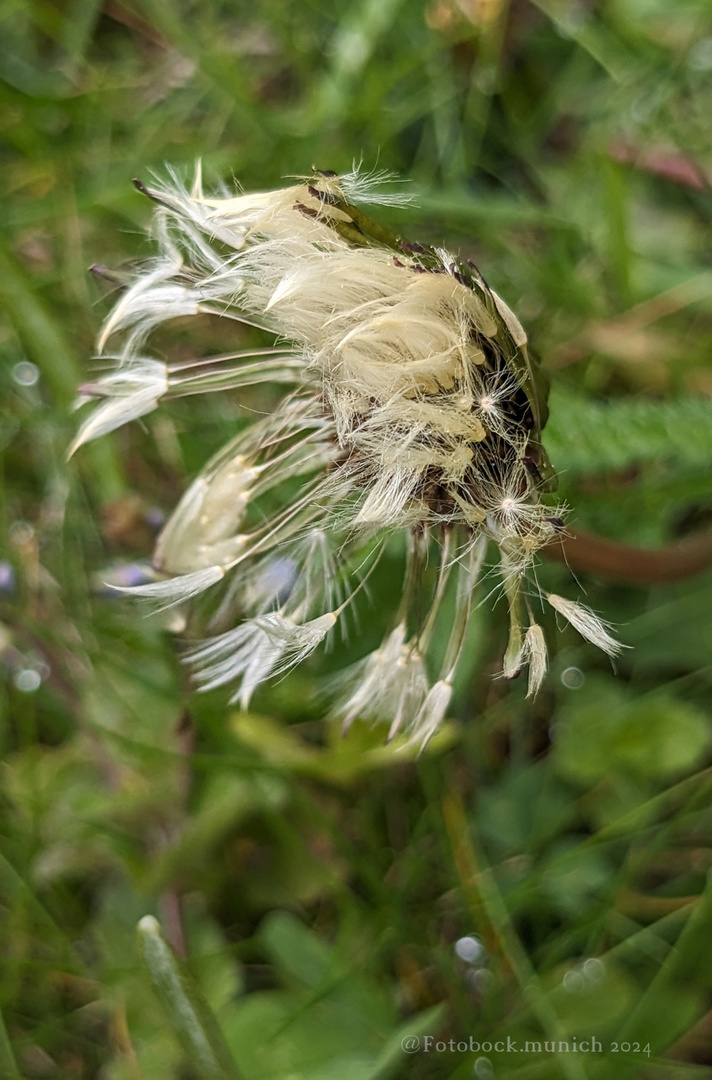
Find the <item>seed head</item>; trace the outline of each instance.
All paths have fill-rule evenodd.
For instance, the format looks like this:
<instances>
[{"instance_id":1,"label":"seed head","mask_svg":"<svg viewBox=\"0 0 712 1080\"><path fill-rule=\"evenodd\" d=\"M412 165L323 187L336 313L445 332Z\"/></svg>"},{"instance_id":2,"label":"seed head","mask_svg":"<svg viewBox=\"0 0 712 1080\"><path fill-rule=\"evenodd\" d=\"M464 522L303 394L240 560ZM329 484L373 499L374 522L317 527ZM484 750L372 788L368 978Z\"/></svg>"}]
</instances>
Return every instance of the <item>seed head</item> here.
<instances>
[{"instance_id":1,"label":"seed head","mask_svg":"<svg viewBox=\"0 0 712 1080\"><path fill-rule=\"evenodd\" d=\"M199 173L190 192L174 177L162 187L142 188L155 202L158 255L135 279L110 315L99 342L114 369L82 389L82 400L98 402L79 430L73 449L174 397L265 383L284 385L282 401L272 414L247 426L204 469L182 498L159 538L154 565L164 578L133 591L168 606L222 585L210 636L187 654L202 689L229 684L244 707L258 684L307 658L354 605L391 534L405 533L407 552L402 598L379 647L346 676L335 710L347 727L357 716L388 721L391 733L427 741L446 714L488 542L497 544L511 627L503 673L512 678L526 662L530 665L530 692L536 692L545 674L546 648L540 627L522 613L521 590L539 548L551 539L560 509L542 505L539 496L553 484L540 436L547 417L547 384L528 352L526 334L510 308L486 283L475 266L445 251L407 242L366 216L362 202L395 203L398 196L377 194L380 177L355 172L342 176L319 172L282 191L206 197ZM169 320L200 313L271 331L275 346L165 365L143 352L153 329ZM615 644L592 612L550 595L548 601L591 641L612 653ZM433 664L433 640L445 634L439 668ZM454 596L454 615L443 607L446 596Z\"/></svg>"}]
</instances>

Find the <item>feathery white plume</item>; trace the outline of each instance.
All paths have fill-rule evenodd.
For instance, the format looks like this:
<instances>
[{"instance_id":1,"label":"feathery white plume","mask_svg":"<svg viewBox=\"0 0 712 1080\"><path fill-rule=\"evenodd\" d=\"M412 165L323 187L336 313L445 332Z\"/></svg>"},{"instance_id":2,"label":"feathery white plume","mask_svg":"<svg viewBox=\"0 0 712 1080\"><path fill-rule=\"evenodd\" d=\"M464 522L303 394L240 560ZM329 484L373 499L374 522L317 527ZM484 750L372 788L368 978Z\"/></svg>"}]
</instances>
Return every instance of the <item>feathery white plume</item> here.
<instances>
[{"instance_id":1,"label":"feathery white plume","mask_svg":"<svg viewBox=\"0 0 712 1080\"><path fill-rule=\"evenodd\" d=\"M419 742L422 751L437 731L445 718L452 695L452 686L447 680L440 680L431 687L412 724L412 733L409 742Z\"/></svg>"},{"instance_id":2,"label":"feathery white plume","mask_svg":"<svg viewBox=\"0 0 712 1080\"><path fill-rule=\"evenodd\" d=\"M196 678L204 691L228 683L240 683L232 700L239 700L243 708L247 708L253 692L260 683L270 676L282 673L304 660L323 640L336 623L336 616L332 611L301 625L278 611L248 621L222 635L204 642L189 652L187 658L196 668Z\"/></svg>"},{"instance_id":3,"label":"feathery white plume","mask_svg":"<svg viewBox=\"0 0 712 1080\"><path fill-rule=\"evenodd\" d=\"M190 600L220 581L226 574L221 566L211 566L196 571L164 580L136 586L126 587L111 584L109 587L118 591L129 593L132 597L153 602L155 611L163 611L177 604Z\"/></svg>"},{"instance_id":4,"label":"feathery white plume","mask_svg":"<svg viewBox=\"0 0 712 1080\"><path fill-rule=\"evenodd\" d=\"M80 405L96 396L102 400L81 426L68 451L68 456L72 456L80 446L155 410L168 385L166 366L158 361L147 359L137 359L127 368L120 368L103 377L95 384L88 384L80 390Z\"/></svg>"},{"instance_id":5,"label":"feathery white plume","mask_svg":"<svg viewBox=\"0 0 712 1080\"><path fill-rule=\"evenodd\" d=\"M607 628L607 624L602 620L588 607L580 603L568 600L555 594L548 594L546 598L549 604L567 620L578 632L581 636L612 657L618 656L625 646L612 637Z\"/></svg>"},{"instance_id":6,"label":"feathery white plume","mask_svg":"<svg viewBox=\"0 0 712 1080\"><path fill-rule=\"evenodd\" d=\"M528 663L529 671L527 697L535 697L539 690L547 670L548 658L546 642L542 628L537 623L531 623L526 632L523 647L523 659Z\"/></svg>"}]
</instances>

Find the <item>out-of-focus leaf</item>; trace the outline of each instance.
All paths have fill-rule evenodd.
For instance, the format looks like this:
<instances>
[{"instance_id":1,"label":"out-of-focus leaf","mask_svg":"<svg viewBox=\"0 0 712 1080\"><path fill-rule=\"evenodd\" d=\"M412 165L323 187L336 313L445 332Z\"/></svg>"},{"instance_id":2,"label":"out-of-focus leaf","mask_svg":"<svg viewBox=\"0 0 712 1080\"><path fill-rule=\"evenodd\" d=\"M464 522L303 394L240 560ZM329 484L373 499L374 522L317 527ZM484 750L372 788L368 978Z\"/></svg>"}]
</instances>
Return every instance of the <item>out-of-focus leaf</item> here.
<instances>
[{"instance_id":1,"label":"out-of-focus leaf","mask_svg":"<svg viewBox=\"0 0 712 1080\"><path fill-rule=\"evenodd\" d=\"M638 993L635 981L618 965L604 958L587 958L574 965L570 964L558 969L547 976L545 984L549 992L549 999L567 1033L574 1034L601 1035L612 1024L628 1015Z\"/></svg>"},{"instance_id":2,"label":"out-of-focus leaf","mask_svg":"<svg viewBox=\"0 0 712 1080\"><path fill-rule=\"evenodd\" d=\"M706 1009L710 982L712 978L712 957L708 945L712 929L712 878L708 878L707 886L666 958L628 1018L620 1033L621 1039L652 1044L653 1049L662 1050L679 1038Z\"/></svg>"},{"instance_id":3,"label":"out-of-focus leaf","mask_svg":"<svg viewBox=\"0 0 712 1080\"><path fill-rule=\"evenodd\" d=\"M385 732L365 723L355 722L346 736L342 736L337 724L332 723L330 743L326 749L316 749L307 745L292 730L267 717L246 713L233 714L232 727L239 740L258 752L263 759L274 767L337 784L352 783L365 773L416 760L421 752L418 743L408 745L405 737L385 743ZM441 752L453 744L457 737L455 726L445 724L427 745L424 753L433 755Z\"/></svg>"},{"instance_id":4,"label":"out-of-focus leaf","mask_svg":"<svg viewBox=\"0 0 712 1080\"><path fill-rule=\"evenodd\" d=\"M589 849L581 845L574 846L566 842L556 846L551 854L551 860L542 872L542 889L557 910L572 918L580 918L588 906L598 898L613 876L613 868L601 852Z\"/></svg>"},{"instance_id":5,"label":"out-of-focus leaf","mask_svg":"<svg viewBox=\"0 0 712 1080\"><path fill-rule=\"evenodd\" d=\"M261 930L261 937L268 952L283 972L287 973L295 980L307 987L315 988L321 984L329 973L331 957L329 949L314 934L310 934L300 921L286 912L276 912L265 920Z\"/></svg>"},{"instance_id":6,"label":"out-of-focus leaf","mask_svg":"<svg viewBox=\"0 0 712 1080\"><path fill-rule=\"evenodd\" d=\"M588 475L607 470L616 470L664 458L674 459L686 464L704 467L712 455L712 402L705 397L658 401L648 401L640 399L596 402L583 395L576 395L559 386L552 390L550 406L551 418L544 433L544 441L555 468L568 474L577 473Z\"/></svg>"},{"instance_id":7,"label":"out-of-focus leaf","mask_svg":"<svg viewBox=\"0 0 712 1080\"><path fill-rule=\"evenodd\" d=\"M218 1015L220 1010L232 1003L243 990L243 972L235 948L231 946L218 924L203 911L195 896L183 897L182 908L183 920L192 970L204 997L212 1011Z\"/></svg>"},{"instance_id":8,"label":"out-of-focus leaf","mask_svg":"<svg viewBox=\"0 0 712 1080\"><path fill-rule=\"evenodd\" d=\"M712 730L708 717L693 706L664 693L651 694L642 699L629 696L622 685L609 678L590 679L582 695L571 699L561 711L553 758L554 768L563 775L585 786L614 774L656 778L671 778L691 768L700 761L712 742Z\"/></svg>"},{"instance_id":9,"label":"out-of-focus leaf","mask_svg":"<svg viewBox=\"0 0 712 1080\"><path fill-rule=\"evenodd\" d=\"M497 788L482 792L478 801L478 814L483 835L498 846L504 855L535 851L559 832L573 813L569 794L552 773L549 762L543 761L525 768L512 767L503 775Z\"/></svg>"},{"instance_id":10,"label":"out-of-focus leaf","mask_svg":"<svg viewBox=\"0 0 712 1080\"><path fill-rule=\"evenodd\" d=\"M638 669L657 673L672 673L693 668L707 668L710 662L709 642L712 637L712 577L708 574L690 581L655 590L655 601L645 613L630 621L625 630L625 641L635 649L632 659Z\"/></svg>"},{"instance_id":11,"label":"out-of-focus leaf","mask_svg":"<svg viewBox=\"0 0 712 1080\"><path fill-rule=\"evenodd\" d=\"M277 911L266 918L258 936L280 976L292 989L249 994L223 1015L225 1033L245 1080L330 1080L335 1076L356 1080L374 1080L392 1075L402 1060L400 1037L435 1029L441 1010L431 1009L399 1025L392 994L366 977L359 968L325 945L293 915Z\"/></svg>"},{"instance_id":12,"label":"out-of-focus leaf","mask_svg":"<svg viewBox=\"0 0 712 1080\"><path fill-rule=\"evenodd\" d=\"M150 891L159 891L176 875L188 884L209 863L215 852L217 844L246 819L266 810L274 810L284 805L287 797L286 785L277 776L259 775L245 776L222 770L212 777L202 798L200 807L174 841L164 849L151 868L148 877Z\"/></svg>"}]
</instances>

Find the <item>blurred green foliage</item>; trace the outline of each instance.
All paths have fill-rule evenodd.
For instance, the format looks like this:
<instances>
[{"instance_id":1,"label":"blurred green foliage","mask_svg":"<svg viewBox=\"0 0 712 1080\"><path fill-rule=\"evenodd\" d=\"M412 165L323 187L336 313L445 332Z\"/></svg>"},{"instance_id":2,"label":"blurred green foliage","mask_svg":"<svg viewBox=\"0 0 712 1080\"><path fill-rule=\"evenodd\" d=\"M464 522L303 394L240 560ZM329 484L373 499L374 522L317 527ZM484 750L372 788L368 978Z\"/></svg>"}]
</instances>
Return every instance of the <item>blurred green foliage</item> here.
<instances>
[{"instance_id":1,"label":"blurred green foliage","mask_svg":"<svg viewBox=\"0 0 712 1080\"><path fill-rule=\"evenodd\" d=\"M112 297L87 271L92 262L120 269L152 250L144 235L151 209L129 182L171 166L188 175L200 157L207 176L262 189L316 166L341 170L360 158L410 179L415 205L387 212L398 229L429 242L446 242L472 257L520 314L555 383L547 442L577 524L628 544L664 544L710 526L712 422L711 192L712 12L705 0L427 0L262 0L6 0L0 9L0 163L4 185L0 246L3 449L0 655L3 663L0 852L0 1076L18 1080L196 1080L227 1075L252 1080L361 1080L390 1077L652 1078L712 1076L711 725L712 575L644 588L581 577L590 603L614 622L631 648L615 670L567 630L559 636L551 673L537 702L498 680L505 612L477 612L457 715L420 760L383 744L383 733L357 724L345 741L324 718L315 690L331 663L312 664L259 696L255 715L233 715L221 694L191 695L169 620L149 618L101 584L148 558L158 525L194 472L241 420L229 394L133 425L65 463L75 389L91 368L92 343ZM363 652L398 587L387 560L351 651ZM600 1040L601 1052L549 1052L536 1044L574 1038ZM401 1037L429 1034L455 1048L402 1054ZM541 581L567 591L568 570L545 562ZM489 1045L510 1037L519 1051L471 1050L468 1039ZM157 349L185 347L181 328Z\"/></svg>"}]
</instances>

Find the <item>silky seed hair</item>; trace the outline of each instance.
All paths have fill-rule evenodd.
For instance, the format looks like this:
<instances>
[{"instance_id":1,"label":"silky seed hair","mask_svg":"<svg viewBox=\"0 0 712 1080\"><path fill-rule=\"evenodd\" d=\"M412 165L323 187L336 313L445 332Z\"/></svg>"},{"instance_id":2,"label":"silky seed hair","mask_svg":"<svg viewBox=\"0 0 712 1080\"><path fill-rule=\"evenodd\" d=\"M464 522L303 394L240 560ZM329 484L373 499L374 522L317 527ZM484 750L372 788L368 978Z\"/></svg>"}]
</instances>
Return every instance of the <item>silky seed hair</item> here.
<instances>
[{"instance_id":1,"label":"silky seed hair","mask_svg":"<svg viewBox=\"0 0 712 1080\"><path fill-rule=\"evenodd\" d=\"M365 215L363 203L396 204L402 200L381 174L318 172L282 190L250 194L205 196L199 169L190 191L175 176L155 187L138 186L155 204L156 257L138 272L110 314L99 340L99 353L110 369L80 389L80 402L92 403L71 450L180 396L217 391L233 391L263 383L284 387L281 401L270 415L251 423L214 457L188 488L157 540L154 582L130 590L162 608L184 603L211 589L217 596L207 638L189 647L186 657L201 690L229 685L233 699L246 709L258 685L300 663L329 637L368 591L368 580L393 533L406 535L406 560L401 599L385 628L382 643L340 679L333 710L346 729L356 718L387 723L389 738L403 732L422 745L436 732L447 712L488 550L499 549L499 573L511 620L502 673L510 679L529 666L529 694L537 693L546 672L548 647L524 597L538 590L531 571L537 552L563 528L563 510L541 500L555 484L540 438L547 416L547 382L528 350L526 333L508 305L488 286L475 265L448 252L406 241ZM165 364L147 351L153 330L172 319L205 314L269 331L274 346ZM585 638L614 657L621 647L590 608L551 594L544 599Z\"/></svg>"}]
</instances>

